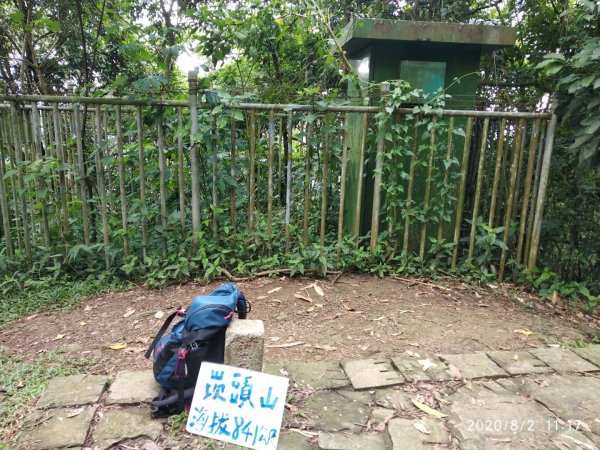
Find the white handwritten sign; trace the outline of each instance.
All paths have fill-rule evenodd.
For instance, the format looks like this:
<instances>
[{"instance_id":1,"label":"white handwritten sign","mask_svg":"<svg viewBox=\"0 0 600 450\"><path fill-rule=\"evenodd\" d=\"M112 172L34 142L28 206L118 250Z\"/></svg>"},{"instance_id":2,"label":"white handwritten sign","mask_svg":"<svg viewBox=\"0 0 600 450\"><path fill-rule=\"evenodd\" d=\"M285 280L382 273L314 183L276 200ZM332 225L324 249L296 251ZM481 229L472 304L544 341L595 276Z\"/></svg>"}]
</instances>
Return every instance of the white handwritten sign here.
<instances>
[{"instance_id":1,"label":"white handwritten sign","mask_svg":"<svg viewBox=\"0 0 600 450\"><path fill-rule=\"evenodd\" d=\"M229 366L205 362L201 366L190 410L186 428L188 432L259 450L277 448L289 380L286 378Z\"/></svg>"}]
</instances>

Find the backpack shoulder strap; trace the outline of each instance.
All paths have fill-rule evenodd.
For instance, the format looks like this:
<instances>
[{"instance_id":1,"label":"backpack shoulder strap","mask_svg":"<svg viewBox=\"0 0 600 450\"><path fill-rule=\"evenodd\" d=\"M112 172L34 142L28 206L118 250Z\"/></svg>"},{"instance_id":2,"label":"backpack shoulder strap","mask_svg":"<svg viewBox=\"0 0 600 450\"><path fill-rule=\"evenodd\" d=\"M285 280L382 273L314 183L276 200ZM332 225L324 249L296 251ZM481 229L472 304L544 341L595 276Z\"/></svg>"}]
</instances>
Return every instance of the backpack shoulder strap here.
<instances>
[{"instance_id":1,"label":"backpack shoulder strap","mask_svg":"<svg viewBox=\"0 0 600 450\"><path fill-rule=\"evenodd\" d=\"M180 308L168 316L145 353L144 357L148 359L152 353L153 349L160 339L161 339L173 320L177 315L184 315L186 311L182 308Z\"/></svg>"}]
</instances>

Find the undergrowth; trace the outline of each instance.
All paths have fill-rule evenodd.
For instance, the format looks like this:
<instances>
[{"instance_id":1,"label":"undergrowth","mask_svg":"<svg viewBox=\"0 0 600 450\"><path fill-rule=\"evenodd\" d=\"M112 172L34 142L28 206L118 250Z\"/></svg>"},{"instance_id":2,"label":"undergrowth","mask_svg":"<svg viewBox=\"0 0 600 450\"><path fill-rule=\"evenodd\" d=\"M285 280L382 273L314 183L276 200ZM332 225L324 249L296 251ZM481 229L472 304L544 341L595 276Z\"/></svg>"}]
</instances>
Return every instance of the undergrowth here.
<instances>
[{"instance_id":1,"label":"undergrowth","mask_svg":"<svg viewBox=\"0 0 600 450\"><path fill-rule=\"evenodd\" d=\"M94 362L90 359L82 359L69 357L66 353L58 351L50 352L44 354L31 360L27 360L22 356L5 353L0 349L0 449L7 448L9 440L14 442L16 430L20 429L27 414L32 408L32 403L45 389L49 380L58 376L72 375L85 372L88 367Z\"/></svg>"}]
</instances>

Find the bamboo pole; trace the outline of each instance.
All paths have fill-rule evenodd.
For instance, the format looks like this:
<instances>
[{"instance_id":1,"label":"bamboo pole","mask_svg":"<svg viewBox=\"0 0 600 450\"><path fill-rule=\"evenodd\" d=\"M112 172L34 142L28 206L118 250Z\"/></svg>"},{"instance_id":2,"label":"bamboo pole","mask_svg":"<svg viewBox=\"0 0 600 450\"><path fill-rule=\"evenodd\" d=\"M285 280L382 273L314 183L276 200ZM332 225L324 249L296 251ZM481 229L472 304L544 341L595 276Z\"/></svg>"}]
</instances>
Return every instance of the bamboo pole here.
<instances>
[{"instance_id":1,"label":"bamboo pole","mask_svg":"<svg viewBox=\"0 0 600 450\"><path fill-rule=\"evenodd\" d=\"M212 230L213 238L217 239L218 234L217 230L218 224L218 196L217 173L218 167L216 139L217 128L216 125L216 118L213 114L211 117L211 132L210 141L211 163L211 175L212 181L211 185L212 189Z\"/></svg>"},{"instance_id":2,"label":"bamboo pole","mask_svg":"<svg viewBox=\"0 0 600 450\"><path fill-rule=\"evenodd\" d=\"M231 121L230 138L231 142L230 155L230 173L232 180L230 191L230 195L231 199L230 204L230 215L233 232L235 234L237 230L237 217L236 194L237 175L236 172L236 120L234 115L232 113Z\"/></svg>"},{"instance_id":3,"label":"bamboo pole","mask_svg":"<svg viewBox=\"0 0 600 450\"><path fill-rule=\"evenodd\" d=\"M161 109L158 115L158 121L157 125L158 131L158 145L159 167L159 185L161 232L162 237L161 241L162 245L162 256L165 260L168 255L167 228L167 220L166 197L167 196L165 180L166 176L166 168L165 149L164 136L163 115L164 111Z\"/></svg>"},{"instance_id":4,"label":"bamboo pole","mask_svg":"<svg viewBox=\"0 0 600 450\"><path fill-rule=\"evenodd\" d=\"M443 186L446 187L448 183L449 173L449 163L452 156L453 150L453 137L454 123L455 119L453 115L449 120L448 126L447 141L447 150L445 160L444 169ZM443 217L439 217L439 221L437 235L437 240L441 241L443 237Z\"/></svg>"},{"instance_id":5,"label":"bamboo pole","mask_svg":"<svg viewBox=\"0 0 600 450\"><path fill-rule=\"evenodd\" d=\"M381 189L383 165L383 161L385 149L385 141L386 123L384 119L380 119L377 136L377 148L375 165L374 182L372 207L371 216L371 229L370 248L374 249L377 243L379 232L379 221L381 202ZM389 83L382 83L380 87L381 93L381 105L380 115L385 114L385 101L389 91Z\"/></svg>"},{"instance_id":6,"label":"bamboo pole","mask_svg":"<svg viewBox=\"0 0 600 450\"><path fill-rule=\"evenodd\" d=\"M543 213L545 199L549 175L554 142L555 131L557 124L557 117L554 112L556 107L556 102L554 101L552 116L546 131L545 146L541 169L540 176L533 227L527 267L531 269L536 266L539 247Z\"/></svg>"},{"instance_id":7,"label":"bamboo pole","mask_svg":"<svg viewBox=\"0 0 600 450\"><path fill-rule=\"evenodd\" d=\"M526 237L526 242L524 252L524 265L527 266L528 262L533 226L535 210L537 201L537 197L543 152L545 133L548 123L544 120L542 123L539 134L539 140L537 152L536 164L533 189L532 190L532 198L530 202L529 212L527 221L528 223Z\"/></svg>"},{"instance_id":8,"label":"bamboo pole","mask_svg":"<svg viewBox=\"0 0 600 450\"><path fill-rule=\"evenodd\" d=\"M310 122L307 126L307 131L306 135L307 137L305 159L304 195L304 203L303 226L303 242L305 246L308 244L308 227L309 223L310 201L310 177L311 169L312 147L311 143L313 131L313 127Z\"/></svg>"},{"instance_id":9,"label":"bamboo pole","mask_svg":"<svg viewBox=\"0 0 600 450\"><path fill-rule=\"evenodd\" d=\"M517 249L516 261L520 264L525 237L525 230L527 219L527 213L531 192L531 187L534 168L536 164L536 154L539 138L539 134L541 126L541 121L539 118L534 122L530 142L526 176L520 217L520 228Z\"/></svg>"},{"instance_id":10,"label":"bamboo pole","mask_svg":"<svg viewBox=\"0 0 600 450\"><path fill-rule=\"evenodd\" d=\"M21 211L21 219L23 230L23 240L29 267L31 267L32 261L32 255L30 231L27 213L27 202L25 192L25 184L23 179L22 162L21 154L22 150L19 129L18 125L19 121L15 104L11 102L10 107L10 111L13 133L13 142L15 150L15 157L18 185L18 189Z\"/></svg>"},{"instance_id":11,"label":"bamboo pole","mask_svg":"<svg viewBox=\"0 0 600 450\"><path fill-rule=\"evenodd\" d=\"M103 159L102 148L104 144L103 140L102 125L102 111L100 105L96 105L95 114L96 125L97 145L95 153L96 176L98 193L100 198L102 222L103 239L103 243L105 259L105 268L109 270L111 265L110 256L110 249L108 216L104 170L102 160Z\"/></svg>"},{"instance_id":12,"label":"bamboo pole","mask_svg":"<svg viewBox=\"0 0 600 450\"><path fill-rule=\"evenodd\" d=\"M423 208L426 212L429 208L433 171L435 147L435 135L437 119L437 116L433 116L431 122L432 126L430 132L430 136L429 155L424 200ZM425 250L427 233L427 222L425 218L421 226L419 254L420 258L424 258L425 254Z\"/></svg>"},{"instance_id":13,"label":"bamboo pole","mask_svg":"<svg viewBox=\"0 0 600 450\"><path fill-rule=\"evenodd\" d=\"M185 196L184 173L184 164L185 162L183 150L183 124L182 111L181 107L177 107L177 129L178 165L178 180L179 202L179 211L181 232L184 233L185 229Z\"/></svg>"},{"instance_id":14,"label":"bamboo pole","mask_svg":"<svg viewBox=\"0 0 600 450\"><path fill-rule=\"evenodd\" d=\"M128 218L125 188L125 174L124 161L123 142L121 105L116 105L116 130L117 142L118 164L120 199L121 218L123 233L123 249L125 258L129 256Z\"/></svg>"},{"instance_id":15,"label":"bamboo pole","mask_svg":"<svg viewBox=\"0 0 600 450\"><path fill-rule=\"evenodd\" d=\"M403 242L403 248L402 253L403 257L406 257L408 253L409 229L410 225L410 217L412 206L412 194L414 179L415 166L418 149L418 117L415 117L413 133L412 153L409 165L409 182L408 180L405 218Z\"/></svg>"},{"instance_id":16,"label":"bamboo pole","mask_svg":"<svg viewBox=\"0 0 600 450\"><path fill-rule=\"evenodd\" d=\"M47 209L47 205L49 198L49 190L41 176L38 175L37 180L37 187L36 194L37 200L40 206L40 210L42 221L42 232L45 248L49 249L51 244L50 240L49 223ZM39 112L37 108L37 104L35 102L30 105L32 106L31 113L31 132L33 147L35 150L35 156L39 161L42 165L45 159L43 155L42 146L42 139Z\"/></svg>"},{"instance_id":17,"label":"bamboo pole","mask_svg":"<svg viewBox=\"0 0 600 450\"><path fill-rule=\"evenodd\" d=\"M354 220L354 228L353 233L356 239L355 244L357 247L360 233L362 209L363 181L364 175L364 170L366 147L366 143L368 130L369 118L367 113L364 113L362 119L362 128L359 160L358 167L358 172L356 194L356 206Z\"/></svg>"},{"instance_id":18,"label":"bamboo pole","mask_svg":"<svg viewBox=\"0 0 600 450\"><path fill-rule=\"evenodd\" d=\"M513 158L510 170L509 190L505 213L503 239L504 246L507 246L509 237L510 227L510 223L512 219L513 211L513 203L515 198L515 194L517 182L518 168L521 150L522 150L522 142L521 138L524 131L524 119L520 119L517 126L514 144ZM503 247L499 264L498 279L499 283L503 281L504 270L506 261L506 256L507 250Z\"/></svg>"},{"instance_id":19,"label":"bamboo pole","mask_svg":"<svg viewBox=\"0 0 600 450\"><path fill-rule=\"evenodd\" d=\"M453 243L454 245L452 260L451 269L455 270L457 265L463 213L464 209L464 204L467 176L468 164L470 153L471 141L472 137L473 117L468 117L465 134L465 142L463 150L463 155L461 169L461 178L457 202L457 209Z\"/></svg>"},{"instance_id":20,"label":"bamboo pole","mask_svg":"<svg viewBox=\"0 0 600 450\"><path fill-rule=\"evenodd\" d=\"M344 117L342 145L341 171L338 219L337 241L336 258L337 265L339 268L341 256L341 246L343 237L344 215L344 210L347 172L348 158L348 151L347 147L348 135L349 132L347 128L349 119L349 115L347 112Z\"/></svg>"},{"instance_id":21,"label":"bamboo pole","mask_svg":"<svg viewBox=\"0 0 600 450\"><path fill-rule=\"evenodd\" d=\"M197 92L198 86L198 74L195 70L188 73L189 96L189 102L191 126L191 134L190 138L191 146L191 169L192 217L192 229L193 235L194 251L198 250L199 236L201 230L200 209L200 187L199 158L199 151L197 142L198 126Z\"/></svg>"},{"instance_id":22,"label":"bamboo pole","mask_svg":"<svg viewBox=\"0 0 600 450\"><path fill-rule=\"evenodd\" d=\"M322 256L325 239L326 225L327 205L327 201L329 178L329 155L331 143L331 133L329 128L333 121L330 114L325 117L325 136L323 156L322 182L321 197L320 231L320 251Z\"/></svg>"},{"instance_id":23,"label":"bamboo pole","mask_svg":"<svg viewBox=\"0 0 600 450\"><path fill-rule=\"evenodd\" d=\"M248 218L248 230L253 232L255 216L255 189L256 179L255 170L256 148L256 110L250 110L249 135L249 195Z\"/></svg>"},{"instance_id":24,"label":"bamboo pole","mask_svg":"<svg viewBox=\"0 0 600 450\"><path fill-rule=\"evenodd\" d=\"M86 246L90 246L90 229L88 211L86 185L86 175L84 154L79 105L75 104L73 106L73 112L75 127L77 153L78 167L78 174L79 192L81 203L82 220L84 241Z\"/></svg>"},{"instance_id":25,"label":"bamboo pole","mask_svg":"<svg viewBox=\"0 0 600 450\"><path fill-rule=\"evenodd\" d=\"M14 228L17 240L17 246L19 253L23 252L24 245L21 233L21 221L19 213L19 202L17 192L17 184L14 173L17 173L16 164L16 146L12 135L13 129L9 124L10 120L10 115L7 115L3 125L4 126L5 134L7 140L8 160L10 163L10 168L13 174L10 178L11 192L15 224L15 228Z\"/></svg>"},{"instance_id":26,"label":"bamboo pole","mask_svg":"<svg viewBox=\"0 0 600 450\"><path fill-rule=\"evenodd\" d=\"M272 232L273 208L273 167L274 145L274 111L269 111L268 120L268 188L267 211L267 233L270 237Z\"/></svg>"},{"instance_id":27,"label":"bamboo pole","mask_svg":"<svg viewBox=\"0 0 600 450\"><path fill-rule=\"evenodd\" d=\"M491 198L491 202L489 214L488 223L489 227L493 227L493 224L496 210L497 196L500 178L502 163L503 159L504 143L505 136L504 132L506 128L506 124L507 122L506 118L502 118L500 124L499 131L499 135L496 158L495 170Z\"/></svg>"},{"instance_id":28,"label":"bamboo pole","mask_svg":"<svg viewBox=\"0 0 600 450\"><path fill-rule=\"evenodd\" d=\"M284 143L283 134L284 134L283 125L283 117L279 122L278 150L278 155L277 162L278 166L277 171L277 192L278 204L281 205L282 194L283 168Z\"/></svg>"},{"instance_id":29,"label":"bamboo pole","mask_svg":"<svg viewBox=\"0 0 600 450\"><path fill-rule=\"evenodd\" d=\"M293 117L293 112L291 109L288 113L288 151L286 165L286 196L285 219L285 244L286 252L289 252L290 248L290 224L291 204L292 160L293 144L292 146L293 136L293 129L292 125Z\"/></svg>"},{"instance_id":30,"label":"bamboo pole","mask_svg":"<svg viewBox=\"0 0 600 450\"><path fill-rule=\"evenodd\" d=\"M59 169L58 173L59 178L60 205L63 240L69 235L69 220L67 204L68 203L67 196L67 190L65 174L63 166L65 164L64 151L62 143L62 139L59 121L60 120L58 108L58 104L54 103L52 112L54 133L55 148Z\"/></svg>"},{"instance_id":31,"label":"bamboo pole","mask_svg":"<svg viewBox=\"0 0 600 450\"><path fill-rule=\"evenodd\" d=\"M140 211L142 235L142 249L143 259L147 258L148 244L147 215L145 184L144 161L144 133L143 124L142 107L138 106L136 109L137 133L138 161L140 196Z\"/></svg>"},{"instance_id":32,"label":"bamboo pole","mask_svg":"<svg viewBox=\"0 0 600 450\"><path fill-rule=\"evenodd\" d=\"M10 211L8 205L8 199L6 191L4 163L6 159L4 148L8 149L8 139L5 133L4 120L0 117L2 124L0 128L1 139L0 140L0 210L2 217L2 221L5 244L9 261L9 268L13 268L14 249L12 239L12 232L10 222Z\"/></svg>"},{"instance_id":33,"label":"bamboo pole","mask_svg":"<svg viewBox=\"0 0 600 450\"><path fill-rule=\"evenodd\" d=\"M484 175L484 168L487 145L487 137L489 126L489 118L485 118L484 121L482 134L480 151L476 185L475 192L475 196L473 208L471 228L468 253L468 259L471 260L473 256L477 227L481 194L481 188Z\"/></svg>"}]
</instances>

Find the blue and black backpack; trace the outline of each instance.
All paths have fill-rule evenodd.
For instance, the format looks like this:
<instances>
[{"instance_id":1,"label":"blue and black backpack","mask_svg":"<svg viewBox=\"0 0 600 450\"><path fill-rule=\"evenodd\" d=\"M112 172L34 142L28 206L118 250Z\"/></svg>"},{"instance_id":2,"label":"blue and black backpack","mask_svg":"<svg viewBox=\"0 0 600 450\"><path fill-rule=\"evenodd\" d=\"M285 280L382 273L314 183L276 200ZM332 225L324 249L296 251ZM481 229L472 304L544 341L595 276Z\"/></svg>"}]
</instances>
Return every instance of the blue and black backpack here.
<instances>
[{"instance_id":1,"label":"blue and black backpack","mask_svg":"<svg viewBox=\"0 0 600 450\"><path fill-rule=\"evenodd\" d=\"M227 282L208 295L195 297L190 307L186 310L180 307L167 318L146 352L145 357L149 358L153 354L153 370L155 379L161 386L160 394L151 403L152 417L163 417L183 411L191 401L202 361L206 361L223 364L224 360L225 332L235 312L241 319L245 319L250 309L250 304L235 284ZM176 316L183 318L174 325L169 333L164 334Z\"/></svg>"}]
</instances>

